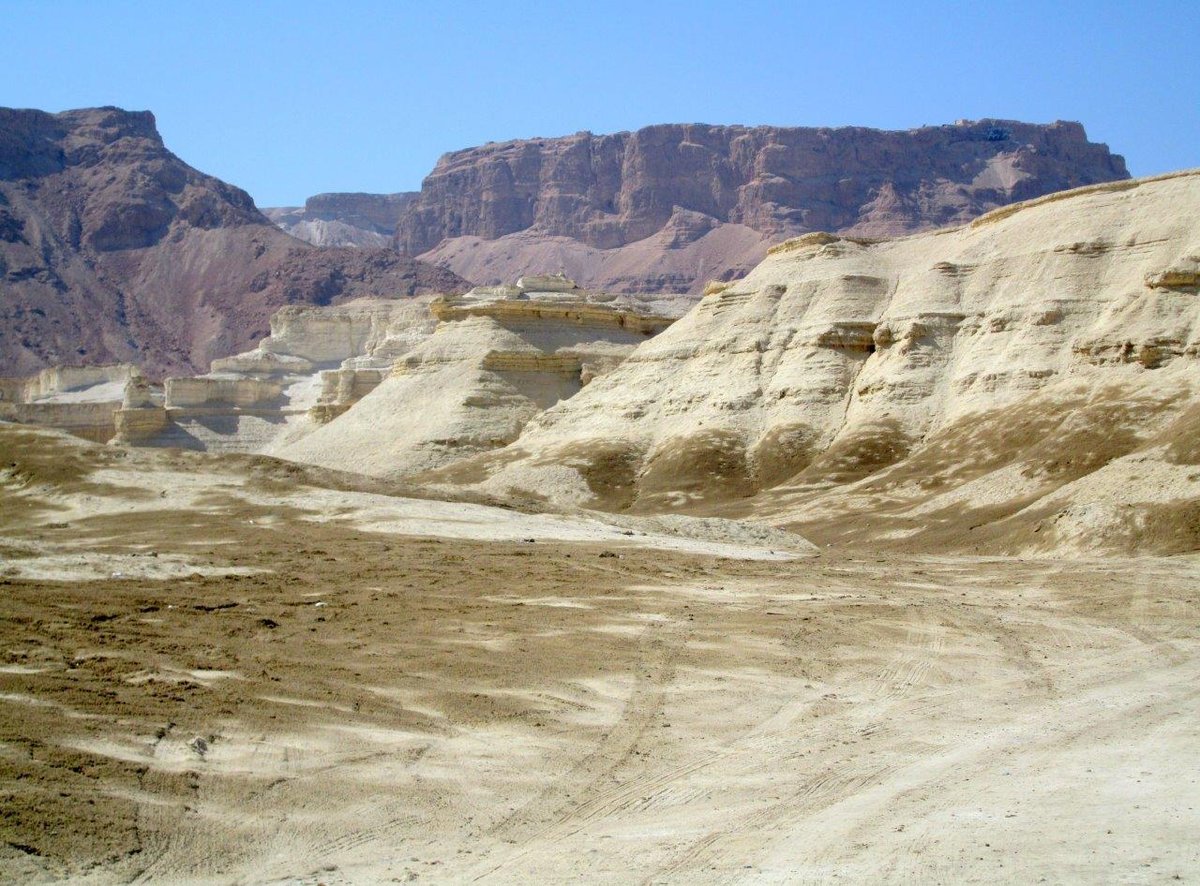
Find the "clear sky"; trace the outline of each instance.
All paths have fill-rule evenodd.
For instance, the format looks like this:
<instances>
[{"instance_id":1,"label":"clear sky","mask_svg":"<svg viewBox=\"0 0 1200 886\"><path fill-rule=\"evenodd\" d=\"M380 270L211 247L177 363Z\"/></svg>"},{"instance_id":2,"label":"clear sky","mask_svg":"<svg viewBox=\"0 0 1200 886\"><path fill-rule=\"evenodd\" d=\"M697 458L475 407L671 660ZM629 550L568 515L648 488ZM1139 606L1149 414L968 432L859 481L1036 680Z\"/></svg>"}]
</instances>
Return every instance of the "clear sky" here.
<instances>
[{"instance_id":1,"label":"clear sky","mask_svg":"<svg viewBox=\"0 0 1200 886\"><path fill-rule=\"evenodd\" d=\"M626 130L663 122L870 126L901 129L965 118L1000 117L1039 122L1080 120L1092 138L1125 155L1135 176L1200 165L1200 0L1117 2L786 2L451 2L237 2L162 0L89 2L0 0L0 52L4 61L0 105L58 110L107 104L154 112L168 147L190 164L249 190L260 206L295 205L318 191L414 191L442 152L512 138Z\"/></svg>"}]
</instances>

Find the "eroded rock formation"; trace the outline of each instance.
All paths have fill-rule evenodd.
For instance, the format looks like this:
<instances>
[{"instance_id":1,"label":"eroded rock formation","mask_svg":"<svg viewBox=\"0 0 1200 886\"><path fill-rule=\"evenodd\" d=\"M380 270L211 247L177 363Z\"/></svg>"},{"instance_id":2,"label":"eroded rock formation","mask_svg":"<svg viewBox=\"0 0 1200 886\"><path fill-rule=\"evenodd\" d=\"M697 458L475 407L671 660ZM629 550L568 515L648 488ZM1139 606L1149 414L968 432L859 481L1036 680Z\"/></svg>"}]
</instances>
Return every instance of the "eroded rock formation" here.
<instances>
[{"instance_id":1,"label":"eroded rock formation","mask_svg":"<svg viewBox=\"0 0 1200 886\"><path fill-rule=\"evenodd\" d=\"M524 277L516 286L480 287L463 296L445 296L433 301L430 309L439 322L433 334L401 357L366 395L357 394L362 368L347 367L338 375L336 392L327 388L316 417L337 419L275 452L285 458L370 474L405 475L448 464L474 453L490 451L513 441L530 419L614 369L639 344L668 327L678 313L676 304L648 297L620 296L584 291L563 277ZM358 399L351 409L340 408L343 387Z\"/></svg>"},{"instance_id":2,"label":"eroded rock formation","mask_svg":"<svg viewBox=\"0 0 1200 886\"><path fill-rule=\"evenodd\" d=\"M136 368L126 363L83 367L50 367L30 377L0 378L0 420L57 428L96 442L108 442L116 433L114 414L121 405L130 378L140 377Z\"/></svg>"},{"instance_id":3,"label":"eroded rock formation","mask_svg":"<svg viewBox=\"0 0 1200 886\"><path fill-rule=\"evenodd\" d=\"M797 527L809 538L860 536L876 544L950 543L1000 551L1136 548L1153 526L1156 550L1187 550L1200 543L1194 503L1200 498L1200 458L1191 442L1200 403L1200 302L1196 286L1200 247L1200 172L1096 186L1004 208L960 228L887 242L816 233L786 241L743 281L715 286L686 317L574 397L532 419L513 445L442 471L439 479L499 494L529 494L566 503L646 511L679 510L761 517Z\"/></svg>"},{"instance_id":4,"label":"eroded rock formation","mask_svg":"<svg viewBox=\"0 0 1200 886\"><path fill-rule=\"evenodd\" d=\"M279 311L271 319L271 334L251 351L214 361L208 375L167 378L162 397L147 397L144 379L136 376L126 388L125 403L115 417L118 442L134 445L165 446L223 452L259 452L302 435L344 410L373 387L364 380L373 373L376 385L393 360L432 333L437 323L429 313L429 296L403 300L359 300L331 307L290 306ZM347 385L342 378L358 373L358 385Z\"/></svg>"},{"instance_id":5,"label":"eroded rock formation","mask_svg":"<svg viewBox=\"0 0 1200 886\"><path fill-rule=\"evenodd\" d=\"M664 329L683 310L678 300L584 292L560 276L524 277L518 285L476 289L464 296L418 297L402 301L362 300L324 308L291 306L278 311L271 321L272 334L250 351L214 361L209 374L167 378L162 396L153 394L139 374L126 387L125 403L114 418L118 443L231 452L260 452L371 471L375 452L393 475L436 465L509 442L528 418L612 369L642 341ZM387 453L406 453L400 466ZM451 425L458 429L452 440L443 433ZM361 400L369 401L358 414L353 409Z\"/></svg>"}]
</instances>

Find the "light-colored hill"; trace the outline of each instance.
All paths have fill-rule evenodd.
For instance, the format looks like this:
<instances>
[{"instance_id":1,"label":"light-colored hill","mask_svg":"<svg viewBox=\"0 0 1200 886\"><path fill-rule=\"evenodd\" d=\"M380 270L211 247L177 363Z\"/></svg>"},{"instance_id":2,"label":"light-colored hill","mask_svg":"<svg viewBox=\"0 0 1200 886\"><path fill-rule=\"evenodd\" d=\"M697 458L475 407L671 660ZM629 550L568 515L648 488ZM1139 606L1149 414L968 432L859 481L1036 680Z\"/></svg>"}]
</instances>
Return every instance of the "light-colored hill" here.
<instances>
[{"instance_id":1,"label":"light-colored hill","mask_svg":"<svg viewBox=\"0 0 1200 886\"><path fill-rule=\"evenodd\" d=\"M344 222L319 219L297 221L291 224L279 224L280 228L294 237L315 246L326 247L358 247L382 248L390 246L390 238L383 234L351 225Z\"/></svg>"},{"instance_id":2,"label":"light-colored hill","mask_svg":"<svg viewBox=\"0 0 1200 886\"><path fill-rule=\"evenodd\" d=\"M573 291L538 291L533 283L525 291L516 286L477 290L467 296L433 302L433 312L440 322L433 335L399 358L382 382L337 419L294 443L274 450L274 454L296 461L376 475L400 476L431 469L511 443L530 419L618 365L639 344L671 323L671 318L652 313L653 302Z\"/></svg>"},{"instance_id":3,"label":"light-colored hill","mask_svg":"<svg viewBox=\"0 0 1200 886\"><path fill-rule=\"evenodd\" d=\"M1119 547L1185 551L1200 545L1200 457L1195 449L1200 381L1200 171L1097 186L1000 209L964 227L879 243L814 233L782 244L747 277L711 294L666 333L640 347L620 368L532 421L512 446L433 477L498 493L536 494L559 502L640 511L681 510L749 515L802 528L808 537L1018 551Z\"/></svg>"}]
</instances>

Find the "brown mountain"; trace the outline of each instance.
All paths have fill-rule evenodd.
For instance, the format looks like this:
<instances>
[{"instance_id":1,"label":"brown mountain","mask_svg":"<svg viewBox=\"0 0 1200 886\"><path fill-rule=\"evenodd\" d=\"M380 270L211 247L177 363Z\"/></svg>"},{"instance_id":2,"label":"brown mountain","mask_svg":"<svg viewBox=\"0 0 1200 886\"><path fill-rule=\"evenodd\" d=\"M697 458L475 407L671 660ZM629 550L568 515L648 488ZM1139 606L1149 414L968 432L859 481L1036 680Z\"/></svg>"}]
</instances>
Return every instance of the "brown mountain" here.
<instances>
[{"instance_id":1,"label":"brown mountain","mask_svg":"<svg viewBox=\"0 0 1200 886\"><path fill-rule=\"evenodd\" d=\"M404 254L425 258L481 283L512 279L521 272L562 269L585 285L630 290L695 291L709 279L738 276L762 259L768 244L816 230L867 237L899 235L964 222L998 206L1073 187L1129 177L1122 158L1089 141L1080 123L1029 124L1012 121L980 120L897 132L860 128L802 128L689 125L661 125L613 135L576 134L568 137L495 143L444 155L396 226L396 246Z\"/></svg>"},{"instance_id":2,"label":"brown mountain","mask_svg":"<svg viewBox=\"0 0 1200 886\"><path fill-rule=\"evenodd\" d=\"M366 295L393 297L433 291L460 290L467 284L454 274L395 254L394 250L317 249L292 238L271 224L243 191L193 169L165 148L151 113L99 108L51 114L34 110L0 109L0 374L23 374L53 363L138 362L153 374L201 371L215 358L244 350L267 333L269 317L281 304L326 304Z\"/></svg>"}]
</instances>

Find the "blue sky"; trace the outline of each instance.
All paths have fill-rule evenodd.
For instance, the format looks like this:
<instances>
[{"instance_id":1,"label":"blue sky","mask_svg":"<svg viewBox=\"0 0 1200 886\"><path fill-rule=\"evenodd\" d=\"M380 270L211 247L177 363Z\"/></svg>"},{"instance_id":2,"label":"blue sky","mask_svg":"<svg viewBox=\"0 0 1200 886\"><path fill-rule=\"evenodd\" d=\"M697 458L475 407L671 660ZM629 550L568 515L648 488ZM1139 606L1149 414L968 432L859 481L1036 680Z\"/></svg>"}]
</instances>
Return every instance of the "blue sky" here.
<instances>
[{"instance_id":1,"label":"blue sky","mask_svg":"<svg viewBox=\"0 0 1200 886\"><path fill-rule=\"evenodd\" d=\"M1138 176L1200 165L1200 4L1190 2L882 3L735 2L477 3L327 2L0 2L0 47L5 63L0 105L53 110L107 104L154 111L167 145L190 164L249 190L261 206L297 204L313 192L349 190L386 192L415 189L443 151L511 138L625 130L660 122L870 126L901 129L968 118L1001 117L1032 121L1081 120L1093 140L1107 142Z\"/></svg>"}]
</instances>

